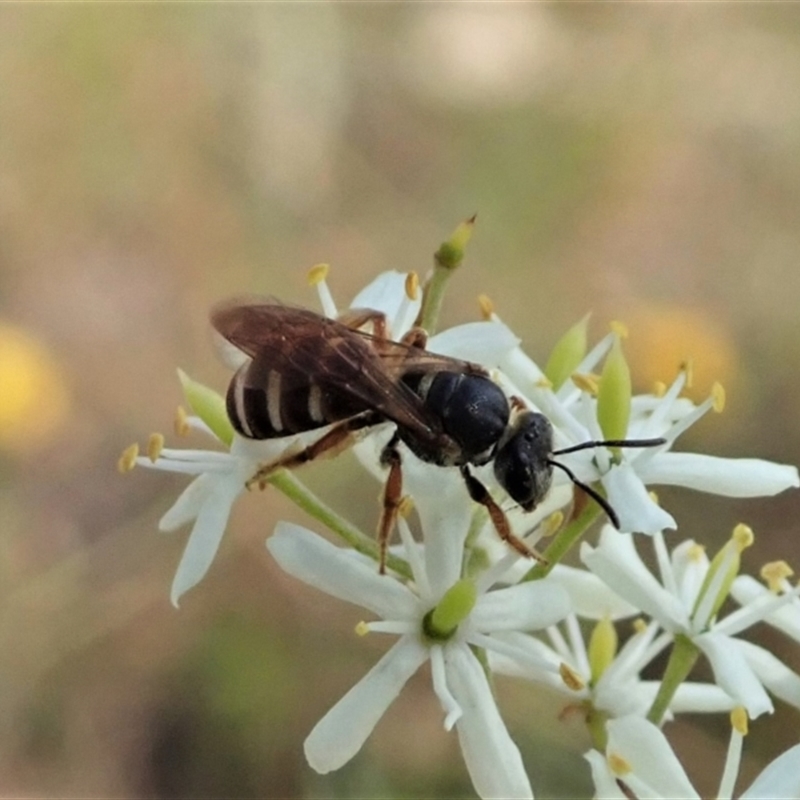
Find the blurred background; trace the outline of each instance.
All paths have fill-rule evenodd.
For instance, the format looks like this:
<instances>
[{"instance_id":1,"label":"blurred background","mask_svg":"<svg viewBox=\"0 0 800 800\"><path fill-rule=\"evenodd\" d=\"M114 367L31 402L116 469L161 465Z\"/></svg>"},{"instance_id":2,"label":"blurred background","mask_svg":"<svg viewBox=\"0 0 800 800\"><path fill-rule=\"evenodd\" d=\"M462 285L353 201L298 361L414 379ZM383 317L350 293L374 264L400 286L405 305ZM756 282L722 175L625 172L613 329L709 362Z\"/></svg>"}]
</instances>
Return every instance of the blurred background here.
<instances>
[{"instance_id":1,"label":"blurred background","mask_svg":"<svg viewBox=\"0 0 800 800\"><path fill-rule=\"evenodd\" d=\"M725 414L708 416L679 443L681 449L800 462L798 302L800 298L800 21L793 7L768 4L333 4L5 5L0 9L0 616L0 794L7 796L280 797L472 796L455 737L446 734L425 672L413 679L354 762L332 776L318 777L303 762L302 741L315 722L380 656L387 642L352 635L362 612L330 601L278 573L263 544L278 518L313 524L274 491L241 498L209 576L174 609L167 594L187 533L159 534L155 525L187 480L142 469L121 477L114 466L122 448L156 430L170 434L174 409L181 399L175 367L223 391L229 376L209 345L207 309L222 297L251 291L317 307L305 273L317 261L331 263L330 286L341 304L382 269L427 271L434 251L462 219L478 212L476 233L445 301L444 324L478 318L477 294L486 292L532 356L542 362L563 330L591 310L593 340L616 318L631 328L627 349L639 389L673 377L680 360L693 358L697 399L718 379L729 392ZM573 768L589 744L581 722L544 691L500 681L500 701L541 798L589 795L588 771ZM718 548L739 520L752 525L758 540L744 555L748 571L777 558L798 559L799 494L739 502L665 489L659 493L687 535ZM375 525L378 485L365 484L350 454L306 469L308 484L369 531ZM701 793L715 793L728 736L728 720L687 717L670 728ZM743 773L747 777L796 740L798 712L783 707L753 725ZM752 634L800 669L798 651L767 631Z\"/></svg>"}]
</instances>

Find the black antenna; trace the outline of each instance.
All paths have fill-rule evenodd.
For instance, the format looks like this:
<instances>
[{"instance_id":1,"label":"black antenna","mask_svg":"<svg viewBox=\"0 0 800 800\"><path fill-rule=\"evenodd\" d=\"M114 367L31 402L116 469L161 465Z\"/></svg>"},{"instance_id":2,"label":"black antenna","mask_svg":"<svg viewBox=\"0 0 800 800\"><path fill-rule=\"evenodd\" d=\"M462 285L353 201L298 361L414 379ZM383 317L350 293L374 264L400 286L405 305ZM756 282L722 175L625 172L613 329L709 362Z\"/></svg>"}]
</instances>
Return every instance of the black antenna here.
<instances>
[{"instance_id":1,"label":"black antenna","mask_svg":"<svg viewBox=\"0 0 800 800\"><path fill-rule=\"evenodd\" d=\"M610 447L650 447L666 444L667 440L662 437L649 439L597 440L589 441L554 451L552 455L561 455L601 446ZM610 521L616 529L620 530L620 523L617 514L605 498L590 486L579 480L569 468L558 462L548 458L547 462L550 466L556 467L566 473L572 482L586 493L605 511Z\"/></svg>"},{"instance_id":2,"label":"black antenna","mask_svg":"<svg viewBox=\"0 0 800 800\"><path fill-rule=\"evenodd\" d=\"M560 455L567 454L581 450L604 446L609 447L635 447L640 448L657 446L666 444L667 440L663 437L644 439L601 440L589 441L554 451L552 455Z\"/></svg>"},{"instance_id":3,"label":"black antenna","mask_svg":"<svg viewBox=\"0 0 800 800\"><path fill-rule=\"evenodd\" d=\"M552 466L560 469L565 472L573 483L594 499L597 504L605 511L614 527L618 530L620 529L620 524L618 516L606 499L595 490L588 485L577 479L573 472L564 465L552 460L548 459L547 463Z\"/></svg>"}]
</instances>

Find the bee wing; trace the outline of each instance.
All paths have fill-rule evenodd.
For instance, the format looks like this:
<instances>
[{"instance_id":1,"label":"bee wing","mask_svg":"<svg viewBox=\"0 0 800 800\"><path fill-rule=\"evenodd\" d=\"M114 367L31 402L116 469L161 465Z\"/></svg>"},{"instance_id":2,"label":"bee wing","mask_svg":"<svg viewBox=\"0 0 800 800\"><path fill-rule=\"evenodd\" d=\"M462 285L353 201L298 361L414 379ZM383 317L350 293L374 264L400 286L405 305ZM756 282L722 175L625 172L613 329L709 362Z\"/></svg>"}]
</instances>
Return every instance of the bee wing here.
<instances>
[{"instance_id":1,"label":"bee wing","mask_svg":"<svg viewBox=\"0 0 800 800\"><path fill-rule=\"evenodd\" d=\"M427 411L420 398L398 379L406 369L402 363L417 355L432 356L441 369L460 363L397 343L374 337L304 309L281 305L275 300L244 305L235 302L218 307L212 314L212 324L225 340L253 360L255 369L247 371L254 376L262 376L271 369L280 373L282 391L315 383L339 402L355 401L357 405L375 410L427 440L441 436L441 423Z\"/></svg>"}]
</instances>

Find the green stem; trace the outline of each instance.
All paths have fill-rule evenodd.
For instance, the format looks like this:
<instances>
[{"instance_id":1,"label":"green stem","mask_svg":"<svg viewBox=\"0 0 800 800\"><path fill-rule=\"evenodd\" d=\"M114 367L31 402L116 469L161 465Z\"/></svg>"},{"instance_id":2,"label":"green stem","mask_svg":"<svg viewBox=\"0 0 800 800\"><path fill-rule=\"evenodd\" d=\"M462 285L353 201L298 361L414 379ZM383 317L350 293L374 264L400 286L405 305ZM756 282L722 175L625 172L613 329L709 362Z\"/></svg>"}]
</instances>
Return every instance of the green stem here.
<instances>
[{"instance_id":1,"label":"green stem","mask_svg":"<svg viewBox=\"0 0 800 800\"><path fill-rule=\"evenodd\" d=\"M269 477L268 482L280 491L313 518L320 522L343 539L349 545L358 552L378 561L380 557L379 547L374 538L368 536L325 504L315 495L289 470L281 469ZM411 568L406 561L391 554L387 554L386 564L388 568L408 579L412 578Z\"/></svg>"},{"instance_id":2,"label":"green stem","mask_svg":"<svg viewBox=\"0 0 800 800\"><path fill-rule=\"evenodd\" d=\"M454 270L436 263L432 276L425 286L423 293L422 307L419 314L418 323L428 334L434 335L442 305L447 282Z\"/></svg>"},{"instance_id":3,"label":"green stem","mask_svg":"<svg viewBox=\"0 0 800 800\"><path fill-rule=\"evenodd\" d=\"M586 724L594 747L600 752L605 752L608 740L606 724L610 717L609 713L595 708L592 705L588 710L586 716Z\"/></svg>"},{"instance_id":4,"label":"green stem","mask_svg":"<svg viewBox=\"0 0 800 800\"><path fill-rule=\"evenodd\" d=\"M688 637L682 634L677 634L674 639L673 647L659 691L647 715L647 719L654 724L659 725L681 683L687 678L699 655L700 650Z\"/></svg>"},{"instance_id":5,"label":"green stem","mask_svg":"<svg viewBox=\"0 0 800 800\"><path fill-rule=\"evenodd\" d=\"M539 563L532 567L523 579L524 581L541 579L548 575L555 565L561 561L566 554L583 535L601 513L601 509L595 502L589 502L577 518L572 521L559 532L543 553L547 563Z\"/></svg>"}]
</instances>

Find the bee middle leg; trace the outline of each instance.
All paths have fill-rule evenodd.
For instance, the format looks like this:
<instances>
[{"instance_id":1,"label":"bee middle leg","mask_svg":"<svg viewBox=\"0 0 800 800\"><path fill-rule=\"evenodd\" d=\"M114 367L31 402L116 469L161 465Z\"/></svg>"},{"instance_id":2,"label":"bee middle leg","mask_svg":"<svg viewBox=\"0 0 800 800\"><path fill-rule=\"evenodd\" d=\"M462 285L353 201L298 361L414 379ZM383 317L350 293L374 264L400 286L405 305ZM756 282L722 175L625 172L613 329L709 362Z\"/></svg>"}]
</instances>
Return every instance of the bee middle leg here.
<instances>
[{"instance_id":1,"label":"bee middle leg","mask_svg":"<svg viewBox=\"0 0 800 800\"><path fill-rule=\"evenodd\" d=\"M384 575L389 540L396 524L399 507L402 499L402 465L400 453L397 446L399 442L399 434L395 433L383 449L380 458L382 464L389 467L389 474L384 488L382 510L378 528L378 541L380 557L379 566L379 573Z\"/></svg>"},{"instance_id":2,"label":"bee middle leg","mask_svg":"<svg viewBox=\"0 0 800 800\"><path fill-rule=\"evenodd\" d=\"M266 487L266 482L273 473L281 468L292 469L308 463L322 456L333 456L351 446L355 440L354 433L384 420L379 414L367 413L360 416L349 418L331 428L327 433L311 444L297 452L291 450L276 460L260 466L256 473L246 482L246 486L249 490L256 484L262 489Z\"/></svg>"},{"instance_id":3,"label":"bee middle leg","mask_svg":"<svg viewBox=\"0 0 800 800\"><path fill-rule=\"evenodd\" d=\"M532 558L546 565L547 560L535 549L513 533L507 517L486 488L477 478L472 475L467 466L463 465L460 470L471 498L475 502L484 506L487 510L493 525L499 537L517 552L526 557Z\"/></svg>"}]
</instances>

